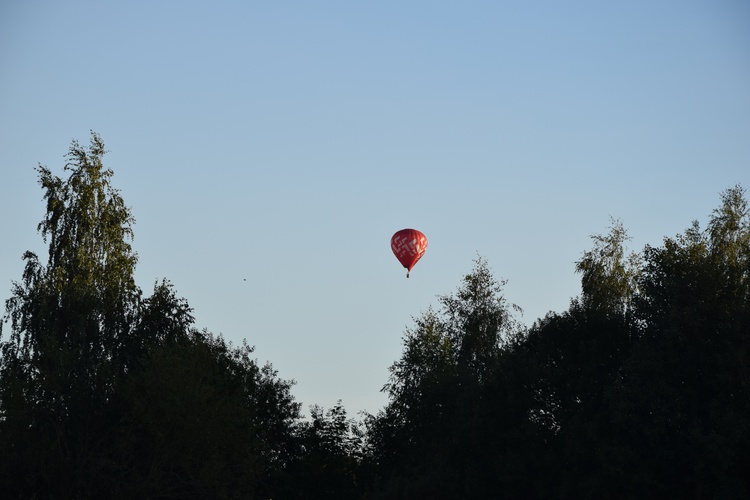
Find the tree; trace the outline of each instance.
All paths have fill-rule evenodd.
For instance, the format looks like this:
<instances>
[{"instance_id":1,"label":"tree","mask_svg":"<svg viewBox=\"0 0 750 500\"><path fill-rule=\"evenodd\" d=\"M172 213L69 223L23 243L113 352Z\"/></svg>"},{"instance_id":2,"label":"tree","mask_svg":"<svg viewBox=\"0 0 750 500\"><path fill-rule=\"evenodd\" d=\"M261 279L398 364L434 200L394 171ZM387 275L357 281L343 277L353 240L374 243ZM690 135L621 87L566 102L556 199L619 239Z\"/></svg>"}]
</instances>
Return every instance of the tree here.
<instances>
[{"instance_id":1,"label":"tree","mask_svg":"<svg viewBox=\"0 0 750 500\"><path fill-rule=\"evenodd\" d=\"M132 276L138 258L131 247L133 218L111 181L113 172L103 166L104 146L100 137L92 132L88 149L73 141L67 157L68 179L60 179L44 166L37 168L48 209L38 228L50 248L46 265L34 254L27 251L22 282L14 284L0 328L9 323L9 335L0 342L0 485L5 498L249 498L274 495L296 446L294 433L300 410L290 393L291 382L280 379L270 364L259 366L247 344L238 349L206 331L194 330L192 310L166 280L155 285L153 294L144 300Z\"/></svg>"},{"instance_id":2,"label":"tree","mask_svg":"<svg viewBox=\"0 0 750 500\"><path fill-rule=\"evenodd\" d=\"M392 404L398 405L401 398L412 397L433 383L441 383L437 379L451 374L465 376L476 381L480 380L491 366L503 342L522 329L510 314L510 308L521 311L516 305L509 306L501 293L506 281L496 281L484 257L478 257L471 273L464 276L462 285L455 294L440 296L441 312L437 313L431 308L415 321L417 327L407 330L404 336L404 352L401 359L390 367L391 377L384 389L389 393Z\"/></svg>"},{"instance_id":3,"label":"tree","mask_svg":"<svg viewBox=\"0 0 750 500\"><path fill-rule=\"evenodd\" d=\"M112 496L123 498L253 498L257 496L276 497L277 477L288 465L294 445L294 424L299 417L299 407L290 394L291 383L279 379L269 364L261 368L250 356L254 350L246 344L236 349L211 333L189 329L186 333L155 345L143 360L140 369L128 379L123 391L123 419L117 426L113 460L116 487Z\"/></svg>"},{"instance_id":4,"label":"tree","mask_svg":"<svg viewBox=\"0 0 750 500\"><path fill-rule=\"evenodd\" d=\"M727 189L721 193L722 206L713 211L708 223L708 235L713 253L722 253L725 258L724 263L729 265L738 264L742 266L747 264L748 250L750 243L750 209L744 196L745 190L739 184L731 188Z\"/></svg>"},{"instance_id":5,"label":"tree","mask_svg":"<svg viewBox=\"0 0 750 500\"><path fill-rule=\"evenodd\" d=\"M376 491L386 497L416 497L447 498L465 496L467 485L480 474L486 474L488 465L483 463L483 432L492 425L485 409L487 385L495 368L503 345L520 333L520 326L513 318L508 305L501 293L504 283L495 279L485 259L479 257L455 294L438 297L442 307L439 313L429 308L404 335L404 351L401 358L390 367L391 375L383 390L389 393L389 402L385 409L368 420L368 442L378 484Z\"/></svg>"},{"instance_id":6,"label":"tree","mask_svg":"<svg viewBox=\"0 0 750 500\"><path fill-rule=\"evenodd\" d=\"M711 214L707 231L701 231L697 221L680 236L665 239L661 247L646 247L635 303L637 343L625 366L619 402L618 419L626 432L628 448L633 456L631 475L641 478L651 492L665 491L674 495L713 496L725 498L744 498L750 493L750 484L741 472L750 466L750 427L750 356L750 218L741 188L737 186L722 192L722 205Z\"/></svg>"},{"instance_id":7,"label":"tree","mask_svg":"<svg viewBox=\"0 0 750 500\"><path fill-rule=\"evenodd\" d=\"M682 234L626 258L627 233L617 221L606 236L594 236L594 246L575 265L582 278L582 293L565 312L549 314L526 331L515 328L504 299L495 293L481 266L465 279L457 295L441 298L442 310L425 312L405 334L403 355L391 368L388 406L368 421L368 439L377 480L372 495L388 498L605 498L747 498L750 485L745 473L750 467L750 221L744 191L738 185L722 193L722 205L711 214L705 232L696 223Z\"/></svg>"},{"instance_id":8,"label":"tree","mask_svg":"<svg viewBox=\"0 0 750 500\"><path fill-rule=\"evenodd\" d=\"M585 306L579 300L573 300L568 310L561 313L551 313L535 323L510 356L516 360L517 377L527 392L522 389L516 398L526 401L530 423L536 430L528 434L541 437L542 441L536 440L535 461L546 465L544 479L537 481L537 486L546 485L547 492L539 495L546 498L552 492L566 498L591 498L614 496L624 479L617 474L620 457L617 451L618 446L611 425L610 398L613 386L619 382L622 366L632 350L629 324L623 317Z\"/></svg>"},{"instance_id":9,"label":"tree","mask_svg":"<svg viewBox=\"0 0 750 500\"><path fill-rule=\"evenodd\" d=\"M298 451L296 457L289 463L286 488L276 492L276 498L327 498L348 499L361 498L363 488L359 479L364 431L353 419L348 418L340 400L334 407L326 411L318 405L310 406L311 420L300 423L296 432Z\"/></svg>"},{"instance_id":10,"label":"tree","mask_svg":"<svg viewBox=\"0 0 750 500\"><path fill-rule=\"evenodd\" d=\"M612 225L608 234L604 235L597 234L590 236L594 242L594 248L584 253L583 257L576 263L576 271L581 274L582 296L582 302L587 307L598 310L606 314L622 314L630 307L632 298L636 290L636 280L640 263L639 254L633 253L626 257L625 242L630 239L620 220L612 220Z\"/></svg>"},{"instance_id":11,"label":"tree","mask_svg":"<svg viewBox=\"0 0 750 500\"><path fill-rule=\"evenodd\" d=\"M461 370L468 371L473 378L481 379L493 363L502 343L521 330L520 324L513 319L510 310L521 311L515 304L509 305L502 294L502 288L506 284L506 280L496 281L485 258L477 257L473 271L464 277L462 286L458 289L455 295L447 295L440 298L446 320L445 327L448 336L456 348L456 361Z\"/></svg>"},{"instance_id":12,"label":"tree","mask_svg":"<svg viewBox=\"0 0 750 500\"><path fill-rule=\"evenodd\" d=\"M41 448L19 453L27 470L38 467L40 472L33 487L43 488L51 484L66 497L84 494L89 480L103 466L91 457L109 436L102 428L108 418L107 405L127 367L123 355L138 311L140 294L132 276L138 258L131 248L133 217L110 182L113 172L103 166L104 146L99 136L93 133L88 150L74 140L67 155L66 169L71 175L65 180L53 175L49 169L39 166L40 183L45 192L48 213L38 227L49 248L47 264L42 266L36 254L25 252L26 264L22 282L14 284L11 297L6 303L5 321L10 321L10 336L2 345L0 402L5 420L3 427L7 432L25 436L44 436L40 439L29 439L28 443L45 443Z\"/></svg>"}]
</instances>

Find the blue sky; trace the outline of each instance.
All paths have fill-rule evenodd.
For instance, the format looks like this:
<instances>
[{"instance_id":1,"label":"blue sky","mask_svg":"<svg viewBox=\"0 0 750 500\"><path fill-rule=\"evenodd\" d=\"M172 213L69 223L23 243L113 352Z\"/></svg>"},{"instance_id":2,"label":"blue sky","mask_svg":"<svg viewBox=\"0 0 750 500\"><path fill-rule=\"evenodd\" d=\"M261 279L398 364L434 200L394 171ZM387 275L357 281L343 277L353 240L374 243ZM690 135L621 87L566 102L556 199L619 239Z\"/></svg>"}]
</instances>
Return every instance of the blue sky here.
<instances>
[{"instance_id":1,"label":"blue sky","mask_svg":"<svg viewBox=\"0 0 750 500\"><path fill-rule=\"evenodd\" d=\"M14 1L0 3L0 299L10 296L11 281L21 278L24 250L45 251L36 229L44 209L34 167L41 162L60 175L71 139L88 144L90 129L100 134L109 150L105 163L115 171L114 181L136 218L134 247L140 256L136 279L147 295L156 280L169 279L194 308L198 324L238 344L247 338L260 362L271 361L283 378L298 380L293 391L299 402L330 407L340 398L350 414L382 408L388 366L401 356L403 330L441 295L455 291L478 253L486 258L498 278L506 278L505 297L525 310L522 321L529 325L550 310L563 311L581 289L573 264L590 245L590 234L606 232L611 216L623 220L635 251L686 229L695 218L704 224L723 190L738 183L750 189L750 4L740 0L586 1L172 2ZM429 239L429 249L408 279L388 247L391 234L405 227L419 228Z\"/></svg>"}]
</instances>

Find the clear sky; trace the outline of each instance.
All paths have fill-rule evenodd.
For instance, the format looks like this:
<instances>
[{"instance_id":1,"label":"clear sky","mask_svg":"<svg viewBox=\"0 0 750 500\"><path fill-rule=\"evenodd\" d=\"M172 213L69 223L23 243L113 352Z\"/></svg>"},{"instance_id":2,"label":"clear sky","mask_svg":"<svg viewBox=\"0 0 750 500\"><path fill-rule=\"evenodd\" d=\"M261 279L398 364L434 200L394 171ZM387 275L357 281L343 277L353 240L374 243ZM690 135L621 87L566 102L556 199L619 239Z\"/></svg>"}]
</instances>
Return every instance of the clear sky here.
<instances>
[{"instance_id":1,"label":"clear sky","mask_svg":"<svg viewBox=\"0 0 750 500\"><path fill-rule=\"evenodd\" d=\"M282 378L298 380L293 392L299 402L330 407L340 398L350 415L382 408L389 366L401 356L403 330L442 295L455 291L478 253L487 259L497 278L506 278L505 297L525 310L522 321L529 325L548 311L564 311L581 289L573 264L590 245L590 234L607 232L611 216L623 220L636 251L701 222L719 205L719 192L738 183L750 190L750 4L746 0L516 1L74 1L3 0L0 4L0 299L10 296L11 281L21 279L23 251L46 249L35 229L45 210L34 169L41 162L60 176L72 138L88 145L90 129L100 134L110 152L104 159L136 219L134 247L140 256L136 279L147 296L156 280L169 279L193 307L198 324L238 344L246 337L260 362L271 361ZM392 233L408 226L424 231L430 243L426 254L408 278L388 247Z\"/></svg>"}]
</instances>

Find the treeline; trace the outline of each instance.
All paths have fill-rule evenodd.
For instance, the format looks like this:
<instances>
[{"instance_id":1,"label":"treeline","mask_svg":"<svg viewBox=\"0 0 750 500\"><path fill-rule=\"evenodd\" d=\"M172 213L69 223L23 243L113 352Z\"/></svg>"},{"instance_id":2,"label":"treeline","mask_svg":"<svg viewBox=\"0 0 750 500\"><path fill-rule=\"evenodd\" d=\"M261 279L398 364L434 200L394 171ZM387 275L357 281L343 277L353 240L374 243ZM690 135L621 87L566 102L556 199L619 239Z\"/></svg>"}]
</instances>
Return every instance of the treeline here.
<instances>
[{"instance_id":1,"label":"treeline","mask_svg":"<svg viewBox=\"0 0 750 500\"><path fill-rule=\"evenodd\" d=\"M660 247L647 246L641 254L625 254L626 233L618 222L607 235L594 237L595 245L577 264L583 292L564 313L550 313L527 330L516 324L485 261L479 260L456 294L440 298L441 311L424 313L406 334L403 357L392 366L387 408L369 421L368 440L373 467L370 489L382 498L736 498L750 498L750 214L739 186L724 192L721 207L714 212L705 232L695 225L675 238L666 238Z\"/></svg>"},{"instance_id":2,"label":"treeline","mask_svg":"<svg viewBox=\"0 0 750 500\"><path fill-rule=\"evenodd\" d=\"M166 280L145 297L132 278L138 257L131 248L133 219L102 162L104 144L93 132L89 147L71 144L64 180L40 165L38 171L48 210L38 228L50 250L45 262L28 251L22 279L13 285L0 332L0 488L3 498L343 498L750 498L750 250L750 211L741 186L727 188L704 230L696 222L683 233L637 253L627 253L627 233L617 220L576 263L583 290L564 313L551 313L527 328L517 318L517 307L507 302L487 262L480 257L454 293L439 297L439 307L422 313L405 333L402 357L391 366L387 384L388 404L377 414L354 421L340 403L330 410L314 406L306 419L291 394L291 383L279 377L270 364L259 365L250 346L233 346L220 337L195 328L191 309Z\"/></svg>"}]
</instances>

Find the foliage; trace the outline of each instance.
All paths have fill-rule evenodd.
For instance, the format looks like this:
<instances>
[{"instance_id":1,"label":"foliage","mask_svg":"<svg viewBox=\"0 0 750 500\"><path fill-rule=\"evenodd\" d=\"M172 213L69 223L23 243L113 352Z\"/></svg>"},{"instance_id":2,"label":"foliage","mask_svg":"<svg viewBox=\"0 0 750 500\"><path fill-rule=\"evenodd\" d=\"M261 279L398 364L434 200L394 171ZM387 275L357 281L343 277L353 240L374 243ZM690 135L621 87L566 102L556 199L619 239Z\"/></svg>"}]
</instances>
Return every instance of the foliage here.
<instances>
[{"instance_id":1,"label":"foliage","mask_svg":"<svg viewBox=\"0 0 750 500\"><path fill-rule=\"evenodd\" d=\"M233 346L220 337L194 328L193 311L167 280L155 283L152 295L145 298L132 277L138 257L131 248L134 218L111 182L113 172L103 166L104 145L93 132L88 149L72 142L63 180L41 165L38 171L48 210L38 228L49 248L46 264L28 251L21 281L13 284L0 335L0 487L5 498L747 498L750 494L750 284L750 210L740 185L725 190L704 231L696 221L686 231L638 253L627 253L627 231L616 219L605 235L592 235L593 245L574 265L581 278L581 293L566 311L549 313L527 329L513 317L518 308L507 302L485 259L478 257L455 293L438 297L440 308L424 311L404 333L402 356L390 366L385 409L356 423L340 403L328 410L312 405L310 418L304 421L291 394L292 382L281 379L270 364L259 366L249 345Z\"/></svg>"},{"instance_id":2,"label":"foliage","mask_svg":"<svg viewBox=\"0 0 750 500\"><path fill-rule=\"evenodd\" d=\"M300 423L297 432L298 455L289 464L287 470L287 488L276 492L278 498L327 498L348 499L360 498L364 491L359 481L364 431L361 426L348 416L340 400L336 406L326 411L321 406L313 405L310 409L312 420Z\"/></svg>"},{"instance_id":3,"label":"foliage","mask_svg":"<svg viewBox=\"0 0 750 500\"><path fill-rule=\"evenodd\" d=\"M630 307L632 299L637 289L636 282L638 275L640 263L640 256L632 252L626 259L624 243L630 239L620 220L613 220L608 235L591 235L595 248L585 252L582 258L576 262L576 271L581 274L582 302L586 307L617 315L623 313Z\"/></svg>"},{"instance_id":4,"label":"foliage","mask_svg":"<svg viewBox=\"0 0 750 500\"><path fill-rule=\"evenodd\" d=\"M117 428L116 447L118 497L139 498L152 496L178 498L251 498L272 486L268 481L271 473L283 467L288 457L292 439L292 424L298 415L298 408L289 394L289 384L279 380L270 366L259 367L250 357L251 347L231 348L222 338L191 330L184 335L160 344L149 352L137 373L128 379L124 392L125 403L123 418Z\"/></svg>"},{"instance_id":5,"label":"foliage","mask_svg":"<svg viewBox=\"0 0 750 500\"><path fill-rule=\"evenodd\" d=\"M385 410L368 420L369 457L374 469L371 494L386 498L748 498L750 487L745 471L750 470L750 248L750 215L741 186L722 192L721 206L712 213L705 232L695 223L683 234L664 240L662 247L647 246L641 254L626 253L627 232L617 220L606 236L593 235L594 246L575 265L581 275L582 293L563 313L550 313L525 331L495 336L501 326L512 329L505 303L480 264L465 281L460 293L442 301L442 315L428 309L405 334L403 355L391 368L391 379L385 388L390 398ZM490 302L498 307L477 306Z\"/></svg>"},{"instance_id":6,"label":"foliage","mask_svg":"<svg viewBox=\"0 0 750 500\"><path fill-rule=\"evenodd\" d=\"M105 152L101 139L93 133L88 151L74 141L70 147L65 168L71 175L63 181L41 165L38 170L47 205L46 216L38 228L49 247L48 263L45 267L31 251L25 254L26 265L21 283L15 283L6 309L11 328L9 340L2 344L0 401L4 418L2 436L22 459L13 464L28 475L36 469L28 484L37 489L53 488L68 497L84 493L91 476L99 474L103 466L96 456L98 450L105 446L109 435L106 422L112 417L110 405L129 362L123 357L139 307L140 292L132 277L137 258L130 245L132 217L118 193L110 184L112 172L104 167L101 160Z\"/></svg>"},{"instance_id":7,"label":"foliage","mask_svg":"<svg viewBox=\"0 0 750 500\"><path fill-rule=\"evenodd\" d=\"M48 210L38 229L50 247L46 266L31 251L24 254L26 264L21 283L14 283L3 323L10 326L8 336L0 341L0 484L5 498L126 498L143 497L178 498L250 498L271 493L295 446L295 430L300 408L290 394L291 383L280 379L270 365L261 367L251 357L251 347L233 348L220 337L194 330L192 311L186 300L178 298L168 281L157 283L151 296L144 299L132 276L138 259L131 247L133 218L111 181L113 172L103 166L104 144L94 132L88 149L74 141L67 156L67 179L60 179L44 166L37 168Z\"/></svg>"},{"instance_id":8,"label":"foliage","mask_svg":"<svg viewBox=\"0 0 750 500\"><path fill-rule=\"evenodd\" d=\"M501 293L504 283L495 280L485 259L478 257L471 273L464 277L462 285L455 294L438 297L443 309L439 313L430 309L416 320L416 328L407 330L404 339L404 354L390 367L391 377L384 389L389 395L389 403L383 411L368 420L368 443L377 474L375 492L386 497L411 497L448 498L465 495L464 487L475 479L473 447L481 445L482 420L486 417L484 405L488 384L503 345L519 334L519 324L513 320L509 307Z\"/></svg>"}]
</instances>

